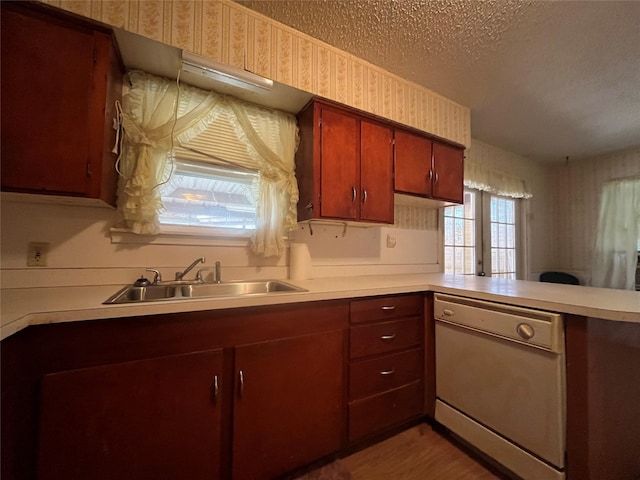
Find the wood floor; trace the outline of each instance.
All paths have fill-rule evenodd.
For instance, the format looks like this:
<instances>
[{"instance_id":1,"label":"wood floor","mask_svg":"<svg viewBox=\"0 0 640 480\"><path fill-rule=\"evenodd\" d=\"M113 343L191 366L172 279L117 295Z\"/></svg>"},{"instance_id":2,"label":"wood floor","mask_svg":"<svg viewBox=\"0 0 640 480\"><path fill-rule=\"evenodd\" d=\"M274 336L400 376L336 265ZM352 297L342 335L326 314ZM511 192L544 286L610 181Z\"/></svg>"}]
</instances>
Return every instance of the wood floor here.
<instances>
[{"instance_id":1,"label":"wood floor","mask_svg":"<svg viewBox=\"0 0 640 480\"><path fill-rule=\"evenodd\" d=\"M501 479L434 430L427 424L421 424L388 439L298 478L297 480L462 480L497 480Z\"/></svg>"}]
</instances>

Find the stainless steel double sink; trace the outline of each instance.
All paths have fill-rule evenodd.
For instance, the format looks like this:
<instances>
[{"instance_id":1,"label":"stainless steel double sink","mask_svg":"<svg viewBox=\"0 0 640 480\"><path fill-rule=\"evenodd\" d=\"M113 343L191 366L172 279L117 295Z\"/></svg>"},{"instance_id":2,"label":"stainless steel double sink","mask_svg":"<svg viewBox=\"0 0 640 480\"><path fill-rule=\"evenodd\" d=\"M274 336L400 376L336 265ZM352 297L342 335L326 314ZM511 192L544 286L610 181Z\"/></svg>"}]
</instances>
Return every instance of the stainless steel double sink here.
<instances>
[{"instance_id":1,"label":"stainless steel double sink","mask_svg":"<svg viewBox=\"0 0 640 480\"><path fill-rule=\"evenodd\" d=\"M175 284L150 285L142 286L130 285L123 288L104 302L104 304L111 304L132 303L199 298L206 297L232 297L290 292L302 292L306 290L279 280L266 280L262 281L238 281L218 283L200 283L186 284L182 282Z\"/></svg>"}]
</instances>

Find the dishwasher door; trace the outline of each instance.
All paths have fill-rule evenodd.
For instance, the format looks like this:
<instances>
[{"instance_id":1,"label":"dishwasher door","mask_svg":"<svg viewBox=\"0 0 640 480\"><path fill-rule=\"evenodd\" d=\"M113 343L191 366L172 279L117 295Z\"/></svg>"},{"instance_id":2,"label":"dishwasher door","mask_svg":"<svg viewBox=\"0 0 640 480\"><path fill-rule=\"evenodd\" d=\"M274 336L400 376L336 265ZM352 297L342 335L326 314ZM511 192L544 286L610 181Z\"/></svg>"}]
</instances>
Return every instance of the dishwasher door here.
<instances>
[{"instance_id":1,"label":"dishwasher door","mask_svg":"<svg viewBox=\"0 0 640 480\"><path fill-rule=\"evenodd\" d=\"M436 322L436 420L446 425L451 413L460 414L471 419L474 423L513 444L515 448L522 450L559 470L564 469L565 449L565 384L562 321L561 315L451 296L436 294L435 310Z\"/></svg>"}]
</instances>

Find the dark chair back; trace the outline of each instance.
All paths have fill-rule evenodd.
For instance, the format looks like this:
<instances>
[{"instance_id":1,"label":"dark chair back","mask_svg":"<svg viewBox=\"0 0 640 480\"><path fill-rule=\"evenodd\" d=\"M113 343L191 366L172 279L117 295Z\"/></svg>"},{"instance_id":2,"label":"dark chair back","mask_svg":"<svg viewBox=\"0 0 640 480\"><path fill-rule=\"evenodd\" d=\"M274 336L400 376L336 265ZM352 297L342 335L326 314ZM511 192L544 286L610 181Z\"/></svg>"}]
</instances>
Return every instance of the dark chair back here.
<instances>
[{"instance_id":1,"label":"dark chair back","mask_svg":"<svg viewBox=\"0 0 640 480\"><path fill-rule=\"evenodd\" d=\"M540 282L558 283L563 284L568 284L579 285L580 283L577 277L567 273L561 272L549 271L551 272L544 272L540 274Z\"/></svg>"}]
</instances>

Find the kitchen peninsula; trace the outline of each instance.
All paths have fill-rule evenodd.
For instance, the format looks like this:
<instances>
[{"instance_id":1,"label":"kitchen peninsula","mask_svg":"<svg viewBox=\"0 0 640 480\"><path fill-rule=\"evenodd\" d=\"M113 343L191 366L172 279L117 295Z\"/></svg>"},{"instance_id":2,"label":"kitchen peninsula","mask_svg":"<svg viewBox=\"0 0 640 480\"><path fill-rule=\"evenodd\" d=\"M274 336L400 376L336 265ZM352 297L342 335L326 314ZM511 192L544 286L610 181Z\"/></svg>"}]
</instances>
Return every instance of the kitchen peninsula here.
<instances>
[{"instance_id":1,"label":"kitchen peninsula","mask_svg":"<svg viewBox=\"0 0 640 480\"><path fill-rule=\"evenodd\" d=\"M36 412L42 408L38 395L41 380L47 394L55 393L59 379L65 386L64 374L71 373L74 386L77 375L100 370L107 359L113 364L139 367L141 358L180 359L198 372L198 365L220 365L222 392L231 367L225 356L229 346L207 351L202 332L213 334L221 324L230 329L237 364L242 365L250 358L261 358L260 364L277 368L278 358L269 363L253 345L271 345L264 339L288 337L276 343L291 353L319 347L316 358L339 358L334 370L343 372L336 381L318 379L318 385L335 394L334 408L323 409L327 428L320 450L300 453L304 461L293 468L333 454L356 444L348 440L346 404L340 393L347 385L346 360L339 352L348 345L349 317L354 321L355 303L396 299L408 312L399 312L403 324L420 314L423 339L424 372L420 377L423 385L424 405L417 413L414 401L400 421L414 421L421 415L433 418L434 382L433 291L565 314L567 382L567 479L614 478L638 472L638 428L640 412L636 403L640 390L628 373L640 370L640 297L639 293L552 284L474 277L454 277L436 274L328 278L291 282L309 291L258 296L166 301L107 306L102 303L118 286L80 287L4 290L2 299L3 443L21 445L21 450L3 449L3 473L13 478L34 478L35 458L50 468L53 453L35 449L37 434L47 436L59 430L55 418L41 417L46 426L38 425ZM225 434L217 439L220 454L212 468L228 479L238 460L228 459L230 441L236 451L247 446L240 441L257 417L237 415L232 427L223 419L214 420ZM85 359L81 369L56 364L58 358L76 354ZM142 349L129 359L112 350ZM221 397L222 403L237 401L229 388ZM414 308L406 306L418 295L422 300ZM378 428L370 439L384 434L386 428ZM202 358L189 356L186 352L201 352ZM167 345L178 346L176 351L163 351ZM194 331L201 337L191 346ZM289 344L287 338L303 342ZM209 376L207 366L200 375Z\"/></svg>"}]
</instances>

